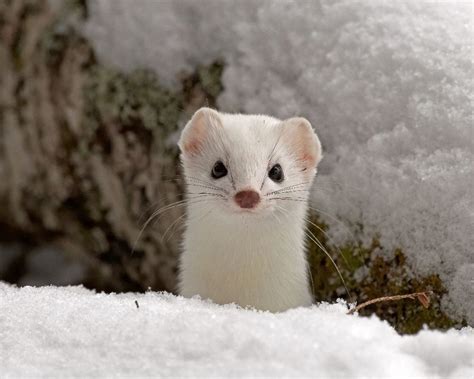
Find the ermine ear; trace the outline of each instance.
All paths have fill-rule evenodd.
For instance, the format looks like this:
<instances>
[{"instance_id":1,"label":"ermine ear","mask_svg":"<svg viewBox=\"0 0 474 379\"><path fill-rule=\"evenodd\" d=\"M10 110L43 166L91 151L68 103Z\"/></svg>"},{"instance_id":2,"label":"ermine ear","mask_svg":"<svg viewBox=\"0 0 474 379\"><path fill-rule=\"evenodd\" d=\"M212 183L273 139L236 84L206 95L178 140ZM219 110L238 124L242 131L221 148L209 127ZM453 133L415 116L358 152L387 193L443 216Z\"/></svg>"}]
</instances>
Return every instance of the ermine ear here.
<instances>
[{"instance_id":1,"label":"ermine ear","mask_svg":"<svg viewBox=\"0 0 474 379\"><path fill-rule=\"evenodd\" d=\"M282 138L289 146L291 150L296 152L298 163L301 163L303 171L310 168L316 168L322 157L322 150L320 142L309 121L304 118L298 117L283 120L283 131Z\"/></svg>"},{"instance_id":2,"label":"ermine ear","mask_svg":"<svg viewBox=\"0 0 474 379\"><path fill-rule=\"evenodd\" d=\"M178 145L182 153L189 156L194 156L199 154L210 131L214 128L222 127L222 125L218 112L209 108L203 107L196 111L190 121L186 125L182 132Z\"/></svg>"}]
</instances>

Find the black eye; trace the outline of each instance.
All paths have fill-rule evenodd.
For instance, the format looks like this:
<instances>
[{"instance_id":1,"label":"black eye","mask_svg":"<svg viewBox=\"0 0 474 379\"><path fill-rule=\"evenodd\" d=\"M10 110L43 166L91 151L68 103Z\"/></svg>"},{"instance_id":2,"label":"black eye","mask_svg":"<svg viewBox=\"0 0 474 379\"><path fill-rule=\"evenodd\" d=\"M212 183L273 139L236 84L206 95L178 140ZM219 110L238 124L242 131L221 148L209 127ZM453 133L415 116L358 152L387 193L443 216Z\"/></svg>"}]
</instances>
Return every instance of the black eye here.
<instances>
[{"instance_id":1,"label":"black eye","mask_svg":"<svg viewBox=\"0 0 474 379\"><path fill-rule=\"evenodd\" d=\"M213 169L212 170L211 175L214 179L218 179L223 177L227 175L228 172L226 167L225 166L221 161L217 161L214 165Z\"/></svg>"},{"instance_id":2,"label":"black eye","mask_svg":"<svg viewBox=\"0 0 474 379\"><path fill-rule=\"evenodd\" d=\"M282 182L284 178L283 171L280 165L279 164L275 164L270 170L268 174L269 178L278 183Z\"/></svg>"}]
</instances>

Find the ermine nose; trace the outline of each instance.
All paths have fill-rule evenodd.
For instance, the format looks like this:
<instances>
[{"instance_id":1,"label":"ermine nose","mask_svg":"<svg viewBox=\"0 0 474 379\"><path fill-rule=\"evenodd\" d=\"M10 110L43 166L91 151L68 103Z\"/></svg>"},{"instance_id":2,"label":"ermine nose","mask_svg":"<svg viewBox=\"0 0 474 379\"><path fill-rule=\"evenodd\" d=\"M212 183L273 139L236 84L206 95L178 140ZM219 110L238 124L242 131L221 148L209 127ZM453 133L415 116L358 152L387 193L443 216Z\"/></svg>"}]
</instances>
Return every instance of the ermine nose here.
<instances>
[{"instance_id":1,"label":"ermine nose","mask_svg":"<svg viewBox=\"0 0 474 379\"><path fill-rule=\"evenodd\" d=\"M260 196L257 192L250 190L244 190L246 191L242 191L238 192L235 196L235 200L238 205L242 208L248 209L253 208L258 204L260 200Z\"/></svg>"}]
</instances>

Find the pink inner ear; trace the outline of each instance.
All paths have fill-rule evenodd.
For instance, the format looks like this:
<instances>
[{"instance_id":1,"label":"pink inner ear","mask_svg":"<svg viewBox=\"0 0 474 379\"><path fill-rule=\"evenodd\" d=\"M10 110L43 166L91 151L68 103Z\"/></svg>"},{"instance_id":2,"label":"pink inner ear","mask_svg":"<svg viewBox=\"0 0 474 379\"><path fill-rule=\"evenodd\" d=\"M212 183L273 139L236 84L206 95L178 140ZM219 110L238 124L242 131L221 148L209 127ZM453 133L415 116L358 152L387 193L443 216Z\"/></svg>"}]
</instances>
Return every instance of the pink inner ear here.
<instances>
[{"instance_id":1,"label":"pink inner ear","mask_svg":"<svg viewBox=\"0 0 474 379\"><path fill-rule=\"evenodd\" d=\"M216 125L220 125L220 121L214 113L215 111L208 109L201 108L199 111L197 111L183 132L182 141L182 148L184 153L189 155L194 156L200 153L204 144L210 129Z\"/></svg>"},{"instance_id":2,"label":"pink inner ear","mask_svg":"<svg viewBox=\"0 0 474 379\"><path fill-rule=\"evenodd\" d=\"M285 130L283 136L291 151L292 151L296 154L297 160L303 170L310 168L316 168L318 161L319 142L310 125L306 120L299 118L295 118L286 121Z\"/></svg>"},{"instance_id":3,"label":"pink inner ear","mask_svg":"<svg viewBox=\"0 0 474 379\"><path fill-rule=\"evenodd\" d=\"M300 161L304 162L305 167L304 168L306 169L310 167L315 167L316 165L316 157L312 154L306 153L302 153L300 159Z\"/></svg>"},{"instance_id":4,"label":"pink inner ear","mask_svg":"<svg viewBox=\"0 0 474 379\"><path fill-rule=\"evenodd\" d=\"M191 155L197 155L198 152L199 154L201 144L196 141L192 141L188 143L187 143L184 148L186 152L187 153Z\"/></svg>"},{"instance_id":5,"label":"pink inner ear","mask_svg":"<svg viewBox=\"0 0 474 379\"><path fill-rule=\"evenodd\" d=\"M196 155L200 152L201 148L204 143L206 133L205 128L200 125L195 125L193 129L189 131L189 135L186 142L184 144L184 150L187 154L192 155Z\"/></svg>"}]
</instances>

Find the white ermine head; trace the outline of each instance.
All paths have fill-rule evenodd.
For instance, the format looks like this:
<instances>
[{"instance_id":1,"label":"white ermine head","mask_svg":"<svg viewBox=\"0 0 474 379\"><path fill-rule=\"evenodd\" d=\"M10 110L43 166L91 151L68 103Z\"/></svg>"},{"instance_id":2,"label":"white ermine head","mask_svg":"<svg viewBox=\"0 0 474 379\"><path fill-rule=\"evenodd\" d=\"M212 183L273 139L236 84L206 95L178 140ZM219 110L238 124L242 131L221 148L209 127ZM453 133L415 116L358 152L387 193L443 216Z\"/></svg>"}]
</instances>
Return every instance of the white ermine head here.
<instances>
[{"instance_id":1,"label":"white ermine head","mask_svg":"<svg viewBox=\"0 0 474 379\"><path fill-rule=\"evenodd\" d=\"M212 207L219 210L218 215L224 215L226 219L255 218L259 220L270 216L275 212L287 213L294 209L305 209L309 189L316 173L317 166L322 156L320 142L308 121L303 118L292 118L282 121L272 117L259 115L226 114L207 108L200 108L184 128L178 144L180 148L187 189L189 207L198 206Z\"/></svg>"}]
</instances>

